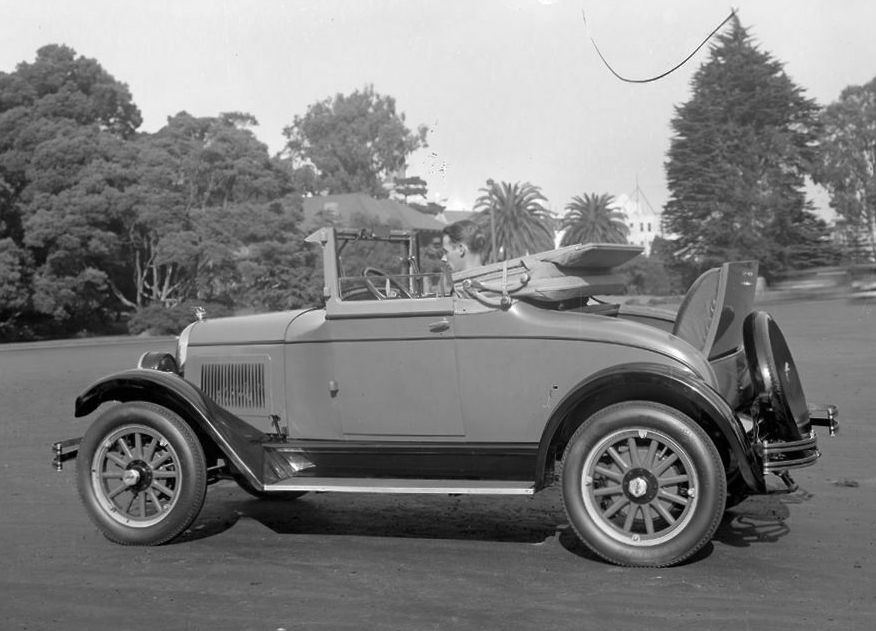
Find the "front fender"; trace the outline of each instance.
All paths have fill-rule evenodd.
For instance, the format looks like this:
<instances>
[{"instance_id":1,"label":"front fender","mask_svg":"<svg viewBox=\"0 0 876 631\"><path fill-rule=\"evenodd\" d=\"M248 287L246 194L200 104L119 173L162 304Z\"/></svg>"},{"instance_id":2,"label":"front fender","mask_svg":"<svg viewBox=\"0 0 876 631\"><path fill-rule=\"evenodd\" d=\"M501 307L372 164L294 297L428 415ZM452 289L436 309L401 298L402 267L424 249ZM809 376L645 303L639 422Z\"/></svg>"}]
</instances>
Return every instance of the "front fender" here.
<instances>
[{"instance_id":1,"label":"front fender","mask_svg":"<svg viewBox=\"0 0 876 631\"><path fill-rule=\"evenodd\" d=\"M700 378L690 372L662 364L650 363L636 363L617 366L596 373L573 388L555 408L542 434L537 465L538 479L542 479L547 467L549 455L565 433L566 438L583 422L599 409L627 400L644 400L667 404L685 413L702 426L713 439L727 445L730 458L728 469L737 468L748 487L757 492L764 491L764 480L758 457L733 409L719 393Z\"/></svg>"},{"instance_id":2,"label":"front fender","mask_svg":"<svg viewBox=\"0 0 876 631\"><path fill-rule=\"evenodd\" d=\"M265 434L221 407L209 398L198 388L175 373L149 369L137 368L128 370L104 377L90 386L75 401L75 417L81 417L89 414L106 402L150 401L171 409L178 414L195 429L199 436L205 435L211 439L223 454L258 490L264 485L259 474L264 470L264 451L261 445L266 438Z\"/></svg>"}]
</instances>

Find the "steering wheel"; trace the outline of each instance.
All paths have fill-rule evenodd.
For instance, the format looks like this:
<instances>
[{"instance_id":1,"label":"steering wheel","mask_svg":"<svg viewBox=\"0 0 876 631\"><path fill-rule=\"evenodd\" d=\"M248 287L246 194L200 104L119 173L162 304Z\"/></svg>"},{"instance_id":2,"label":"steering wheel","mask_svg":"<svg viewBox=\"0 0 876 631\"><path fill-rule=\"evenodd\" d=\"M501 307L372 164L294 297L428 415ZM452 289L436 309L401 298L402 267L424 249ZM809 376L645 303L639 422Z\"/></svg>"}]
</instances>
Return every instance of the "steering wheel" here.
<instances>
[{"instance_id":1,"label":"steering wheel","mask_svg":"<svg viewBox=\"0 0 876 631\"><path fill-rule=\"evenodd\" d=\"M406 298L410 299L414 296L400 283L385 272L377 268L367 267L363 272L363 276L368 290L379 300L385 300L391 296L384 294L377 286L372 279L372 277L378 277L385 285L387 284L393 288Z\"/></svg>"}]
</instances>

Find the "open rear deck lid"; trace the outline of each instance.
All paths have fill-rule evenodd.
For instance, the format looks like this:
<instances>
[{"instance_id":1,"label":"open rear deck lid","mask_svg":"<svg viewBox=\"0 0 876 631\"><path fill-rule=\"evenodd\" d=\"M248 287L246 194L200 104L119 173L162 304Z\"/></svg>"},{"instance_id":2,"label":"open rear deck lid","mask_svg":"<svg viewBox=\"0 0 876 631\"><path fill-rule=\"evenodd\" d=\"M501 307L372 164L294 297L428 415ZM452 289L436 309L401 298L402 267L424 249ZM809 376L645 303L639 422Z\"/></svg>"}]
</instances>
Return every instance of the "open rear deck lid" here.
<instances>
[{"instance_id":1,"label":"open rear deck lid","mask_svg":"<svg viewBox=\"0 0 876 631\"><path fill-rule=\"evenodd\" d=\"M700 350L711 360L730 354L742 347L744 320L753 309L757 278L758 263L752 260L726 263L703 273L689 288L679 308L672 332Z\"/></svg>"}]
</instances>

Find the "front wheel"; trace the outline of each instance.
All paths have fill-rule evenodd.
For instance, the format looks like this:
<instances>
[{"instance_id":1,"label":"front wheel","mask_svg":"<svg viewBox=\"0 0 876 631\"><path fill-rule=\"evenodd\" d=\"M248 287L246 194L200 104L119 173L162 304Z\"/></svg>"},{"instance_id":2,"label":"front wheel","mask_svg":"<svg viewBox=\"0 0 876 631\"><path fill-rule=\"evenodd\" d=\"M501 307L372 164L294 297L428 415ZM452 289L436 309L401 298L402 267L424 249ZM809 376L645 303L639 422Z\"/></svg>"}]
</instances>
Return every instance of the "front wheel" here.
<instances>
[{"instance_id":1,"label":"front wheel","mask_svg":"<svg viewBox=\"0 0 876 631\"><path fill-rule=\"evenodd\" d=\"M95 421L86 433L80 446L77 477L79 492L90 518L109 540L125 545L158 545L170 541L190 526L200 511L206 495L206 466L203 450L192 429L175 413L161 406L145 402L129 402L110 408Z\"/></svg>"},{"instance_id":2,"label":"front wheel","mask_svg":"<svg viewBox=\"0 0 876 631\"><path fill-rule=\"evenodd\" d=\"M567 445L562 465L562 491L565 510L573 528L581 540L598 555L618 565L656 567L677 564L690 557L711 539L722 517L727 489L724 469L717 449L701 427L686 415L668 406L644 401L631 401L613 405L599 411L578 428Z\"/></svg>"}]
</instances>

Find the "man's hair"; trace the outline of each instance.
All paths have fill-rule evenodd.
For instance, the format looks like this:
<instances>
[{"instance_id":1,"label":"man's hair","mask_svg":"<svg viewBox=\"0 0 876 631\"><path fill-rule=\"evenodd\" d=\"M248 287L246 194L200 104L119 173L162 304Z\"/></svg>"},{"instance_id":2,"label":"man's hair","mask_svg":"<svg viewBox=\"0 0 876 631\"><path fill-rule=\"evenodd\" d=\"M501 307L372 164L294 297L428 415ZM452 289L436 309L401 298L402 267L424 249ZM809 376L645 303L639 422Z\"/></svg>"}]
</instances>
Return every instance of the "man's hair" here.
<instances>
[{"instance_id":1,"label":"man's hair","mask_svg":"<svg viewBox=\"0 0 876 631\"><path fill-rule=\"evenodd\" d=\"M457 243L463 243L473 253L483 253L488 241L476 222L469 220L462 220L446 226L441 233L447 235L452 242Z\"/></svg>"}]
</instances>

